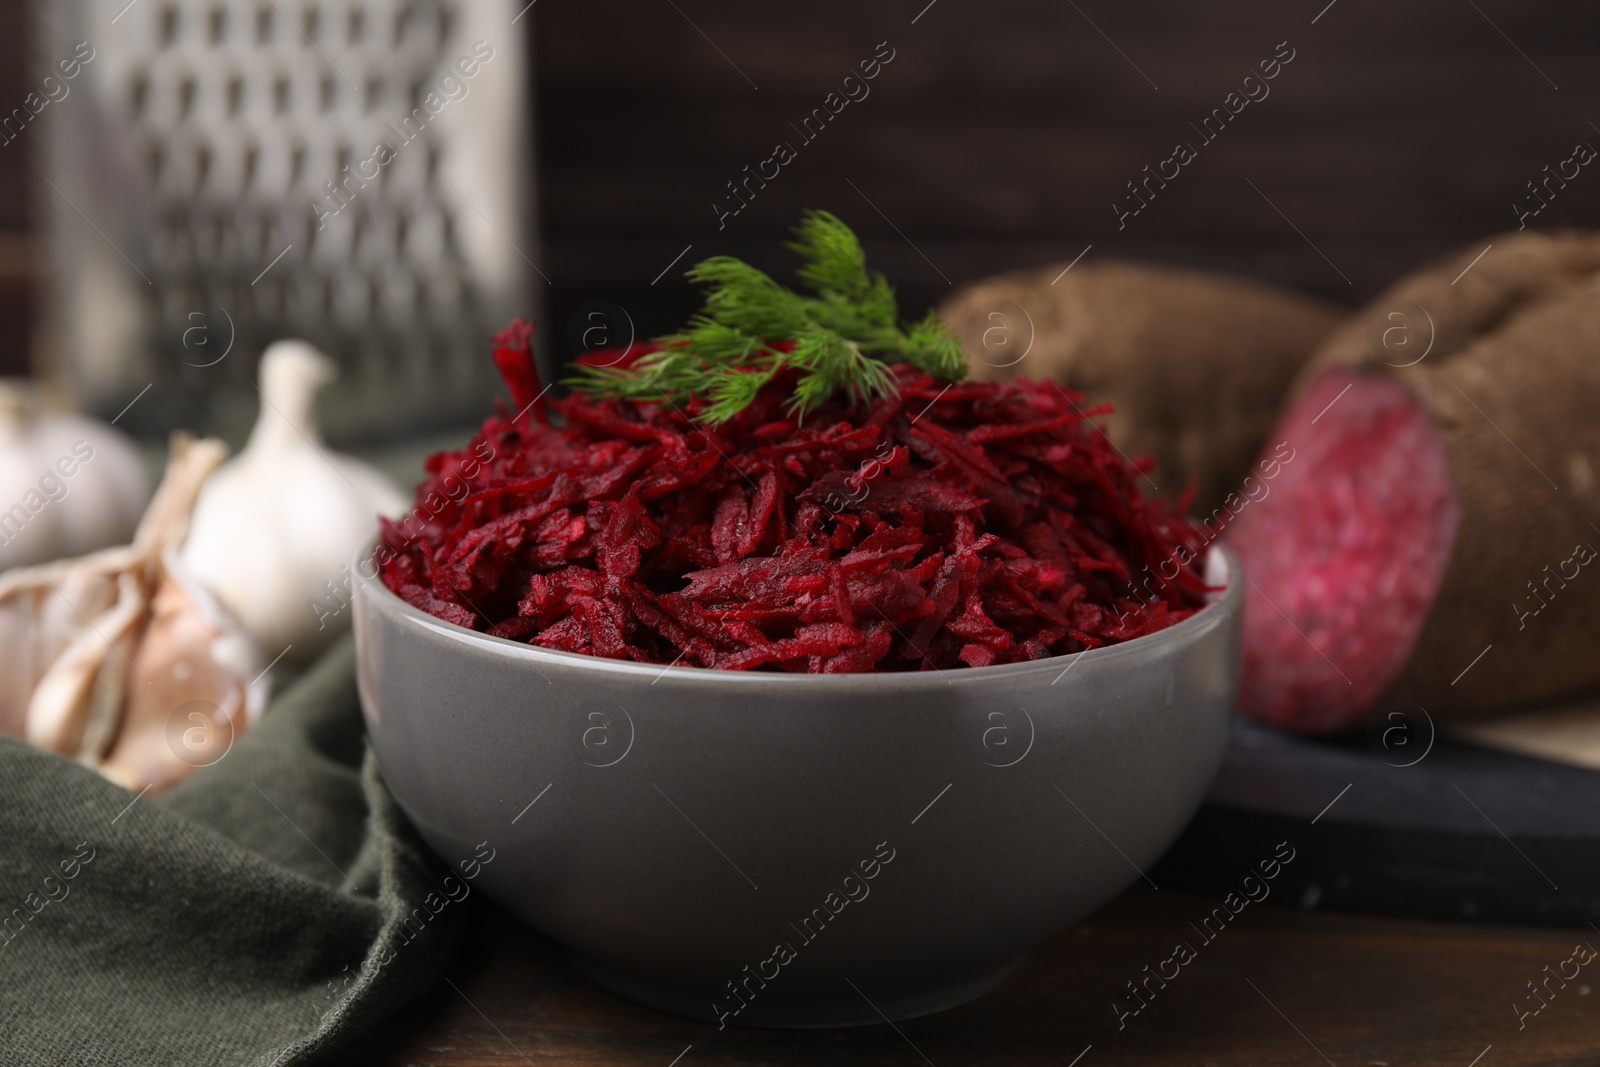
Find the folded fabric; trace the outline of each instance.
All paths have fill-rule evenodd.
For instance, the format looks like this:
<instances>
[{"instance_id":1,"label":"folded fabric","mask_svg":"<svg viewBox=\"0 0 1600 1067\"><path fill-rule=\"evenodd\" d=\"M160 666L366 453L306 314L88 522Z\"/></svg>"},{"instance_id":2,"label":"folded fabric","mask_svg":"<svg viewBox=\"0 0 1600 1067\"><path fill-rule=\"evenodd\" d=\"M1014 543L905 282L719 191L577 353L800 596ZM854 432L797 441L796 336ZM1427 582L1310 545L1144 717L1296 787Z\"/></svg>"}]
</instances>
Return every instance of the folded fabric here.
<instances>
[{"instance_id":1,"label":"folded fabric","mask_svg":"<svg viewBox=\"0 0 1600 1067\"><path fill-rule=\"evenodd\" d=\"M164 795L133 795L77 764L0 736L0 1056L6 1064L114 1064L123 1067L241 1064L277 1067L318 1062L439 979L459 930L469 884L431 859L384 787L365 741L355 684L352 643L346 638L279 699L257 729L239 739L225 757Z\"/></svg>"}]
</instances>

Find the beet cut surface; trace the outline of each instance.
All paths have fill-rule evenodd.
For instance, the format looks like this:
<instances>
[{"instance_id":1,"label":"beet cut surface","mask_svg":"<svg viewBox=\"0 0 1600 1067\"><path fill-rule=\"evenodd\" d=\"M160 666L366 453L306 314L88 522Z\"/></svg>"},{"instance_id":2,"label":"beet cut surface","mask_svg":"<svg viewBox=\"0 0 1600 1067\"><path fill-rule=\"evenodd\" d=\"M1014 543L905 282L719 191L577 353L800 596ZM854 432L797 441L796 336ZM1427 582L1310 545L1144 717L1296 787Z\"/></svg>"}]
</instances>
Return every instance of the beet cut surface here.
<instances>
[{"instance_id":1,"label":"beet cut surface","mask_svg":"<svg viewBox=\"0 0 1600 1067\"><path fill-rule=\"evenodd\" d=\"M1226 533L1252 580L1245 599L1240 709L1258 719L1296 731L1326 733L1358 725L1406 664L1443 580L1461 514L1448 455L1426 412L1406 386L1392 379L1335 369L1325 374L1289 409L1274 434L1294 447L1299 457L1285 467L1268 498L1245 509Z\"/></svg>"},{"instance_id":2,"label":"beet cut surface","mask_svg":"<svg viewBox=\"0 0 1600 1067\"><path fill-rule=\"evenodd\" d=\"M791 383L778 378L739 416L715 428L694 421L700 406L593 399L583 394L541 400L529 345L532 326L518 321L496 338L494 358L521 412L492 415L466 449L431 456L410 517L383 523L379 560L385 585L410 604L455 624L545 648L657 664L824 673L955 668L1032 660L1116 643L1160 630L1192 614L1204 601L1199 532L1181 515L1186 501L1146 500L1138 487L1148 463L1127 462L1089 420L1109 408L1082 409L1082 395L1047 384L946 383L901 363L892 367L900 395L861 408L832 403L798 423L783 410ZM1165 565L1177 576L1133 594L1133 582ZM621 365L651 349L635 345Z\"/></svg>"}]
</instances>

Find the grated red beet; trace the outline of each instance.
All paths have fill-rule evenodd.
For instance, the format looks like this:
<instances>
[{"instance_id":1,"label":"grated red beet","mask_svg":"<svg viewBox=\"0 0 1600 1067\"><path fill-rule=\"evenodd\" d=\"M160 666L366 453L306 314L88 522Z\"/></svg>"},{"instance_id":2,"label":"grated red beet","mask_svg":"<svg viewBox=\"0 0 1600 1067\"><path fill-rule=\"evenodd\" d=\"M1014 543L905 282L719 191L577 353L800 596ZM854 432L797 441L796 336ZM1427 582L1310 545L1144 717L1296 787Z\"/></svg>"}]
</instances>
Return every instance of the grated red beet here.
<instances>
[{"instance_id":1,"label":"grated red beet","mask_svg":"<svg viewBox=\"0 0 1600 1067\"><path fill-rule=\"evenodd\" d=\"M378 559L386 586L412 605L453 623L546 648L651 663L818 672L938 669L1024 661L1099 647L1158 631L1192 614L1205 600L1198 563L1203 537L1182 515L1186 504L1144 499L1138 484L1149 462L1128 463L1088 420L1110 408L1081 409L1082 394L1036 383L943 382L901 363L892 367L899 395L859 409L833 403L798 423L782 407L793 382L777 379L743 413L715 428L694 421L700 406L593 399L582 393L542 402L529 348L530 325L518 321L495 339L495 361L521 411L490 416L468 449L431 456L410 517L383 523ZM1134 593L1134 579L1171 565L1177 576ZM607 363L623 365L650 348L637 346Z\"/></svg>"}]
</instances>

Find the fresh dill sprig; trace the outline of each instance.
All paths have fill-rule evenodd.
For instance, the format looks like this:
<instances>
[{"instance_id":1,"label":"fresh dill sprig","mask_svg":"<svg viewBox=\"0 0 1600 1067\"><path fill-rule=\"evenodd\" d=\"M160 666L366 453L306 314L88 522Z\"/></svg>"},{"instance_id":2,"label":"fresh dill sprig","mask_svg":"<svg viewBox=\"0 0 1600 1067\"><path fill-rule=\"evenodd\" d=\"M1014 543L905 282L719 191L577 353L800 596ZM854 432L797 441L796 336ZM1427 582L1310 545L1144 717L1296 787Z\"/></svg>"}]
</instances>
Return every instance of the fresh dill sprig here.
<instances>
[{"instance_id":1,"label":"fresh dill sprig","mask_svg":"<svg viewBox=\"0 0 1600 1067\"><path fill-rule=\"evenodd\" d=\"M954 381L966 376L966 361L957 337L931 313L919 322L900 324L894 291L882 274L868 270L860 240L839 218L825 211L810 211L800 221L791 248L803 258L798 275L817 295L807 296L785 288L763 272L731 256L712 257L691 267L686 277L707 289L705 306L683 331L656 339L661 348L625 368L581 366L565 384L595 396L680 403L696 397L709 402L698 417L712 425L728 421L746 408L769 382L786 369L798 372L787 409L800 419L840 393L855 405L893 395L897 386L886 364L903 360L941 379ZM775 347L788 341L792 351Z\"/></svg>"}]
</instances>

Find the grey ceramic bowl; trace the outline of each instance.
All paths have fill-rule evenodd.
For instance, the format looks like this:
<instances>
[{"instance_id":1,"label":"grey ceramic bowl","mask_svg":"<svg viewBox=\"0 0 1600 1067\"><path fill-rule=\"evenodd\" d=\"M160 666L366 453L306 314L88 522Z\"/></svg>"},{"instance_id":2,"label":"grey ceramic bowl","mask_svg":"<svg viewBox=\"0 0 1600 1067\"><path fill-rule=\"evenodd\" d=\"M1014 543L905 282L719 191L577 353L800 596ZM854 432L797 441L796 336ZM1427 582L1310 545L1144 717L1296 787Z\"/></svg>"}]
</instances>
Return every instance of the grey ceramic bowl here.
<instances>
[{"instance_id":1,"label":"grey ceramic bowl","mask_svg":"<svg viewBox=\"0 0 1600 1067\"><path fill-rule=\"evenodd\" d=\"M656 667L542 650L458 628L406 605L376 581L358 588L355 622L362 706L387 785L437 853L451 866L494 848L473 885L566 948L583 971L624 996L672 1012L729 1025L836 1026L910 1017L957 1005L999 984L1032 946L1108 901L1160 855L1196 811L1223 753L1237 690L1241 576L1234 558L1212 553L1213 580L1227 579L1215 601L1179 626L1121 645L1032 663L936 672L817 676Z\"/></svg>"}]
</instances>

